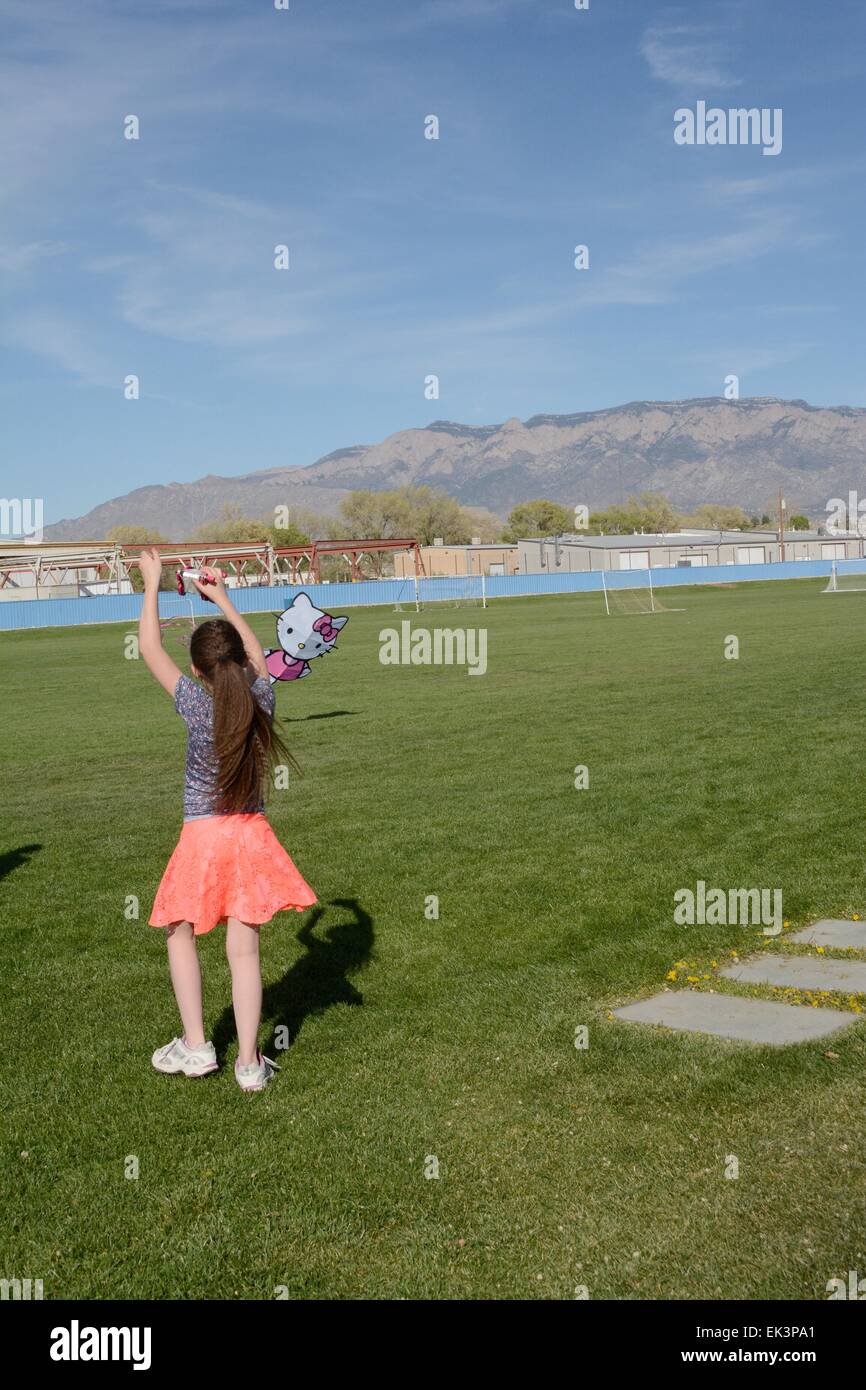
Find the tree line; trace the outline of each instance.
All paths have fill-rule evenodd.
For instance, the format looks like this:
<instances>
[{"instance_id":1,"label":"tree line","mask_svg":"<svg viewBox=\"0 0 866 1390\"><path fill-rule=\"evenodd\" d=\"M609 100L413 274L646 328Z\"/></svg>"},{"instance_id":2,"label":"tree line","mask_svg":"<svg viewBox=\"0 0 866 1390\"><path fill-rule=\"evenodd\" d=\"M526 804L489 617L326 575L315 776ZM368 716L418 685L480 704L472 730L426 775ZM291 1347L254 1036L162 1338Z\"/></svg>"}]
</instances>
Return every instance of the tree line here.
<instances>
[{"instance_id":1,"label":"tree line","mask_svg":"<svg viewBox=\"0 0 866 1390\"><path fill-rule=\"evenodd\" d=\"M446 544L469 544L474 538L486 543L513 544L524 538L567 534L618 534L675 532L688 527L745 531L775 526L777 521L767 512L751 516L737 506L707 503L688 515L677 510L662 493L644 492L623 504L577 516L577 510L545 498L520 503L511 510L506 522L487 509L462 505L446 492L425 486L408 486L387 491L353 490L340 501L337 517L322 516L304 507L277 509L283 516L249 518L237 507L225 506L217 519L202 525L186 539L198 543L270 542L274 546L301 546L315 539L374 539L415 538L424 546L439 538ZM118 524L107 533L106 539L127 549L147 543L167 543L167 538L151 527ZM323 577L338 579L348 577L348 567L339 555L322 559ZM371 577L379 577L390 563L388 555L370 555L362 566ZM785 520L788 529L809 530L809 518L797 512ZM165 587L173 587L174 574L164 576Z\"/></svg>"}]
</instances>

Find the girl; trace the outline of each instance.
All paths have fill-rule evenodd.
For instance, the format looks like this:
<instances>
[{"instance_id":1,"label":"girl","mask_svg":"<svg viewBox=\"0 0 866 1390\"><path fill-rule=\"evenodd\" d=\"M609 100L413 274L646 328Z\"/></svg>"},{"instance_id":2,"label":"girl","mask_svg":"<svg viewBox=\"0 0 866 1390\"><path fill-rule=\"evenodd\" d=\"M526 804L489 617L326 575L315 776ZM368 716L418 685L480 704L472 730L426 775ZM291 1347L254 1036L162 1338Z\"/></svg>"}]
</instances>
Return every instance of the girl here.
<instances>
[{"instance_id":1,"label":"girl","mask_svg":"<svg viewBox=\"0 0 866 1390\"><path fill-rule=\"evenodd\" d=\"M218 1069L215 1048L204 1034L201 975L194 937L227 922L226 949L232 977L232 1000L240 1046L234 1074L243 1091L261 1091L273 1077L275 1065L257 1049L262 997L258 928L281 909L303 910L317 899L276 838L263 813L262 789L268 767L280 761L298 767L272 727L275 701L261 644L229 599L220 570L207 571L212 582L205 587L193 580L200 593L217 605L224 617L200 623L190 642L191 669L201 686L182 673L162 647L157 600L162 564L159 554L153 546L142 551L139 562L145 588L139 628L139 651L150 671L175 701L175 707L188 726L183 830L157 891L149 925L166 928L170 973L184 1032L152 1055L156 1070L199 1078Z\"/></svg>"}]
</instances>

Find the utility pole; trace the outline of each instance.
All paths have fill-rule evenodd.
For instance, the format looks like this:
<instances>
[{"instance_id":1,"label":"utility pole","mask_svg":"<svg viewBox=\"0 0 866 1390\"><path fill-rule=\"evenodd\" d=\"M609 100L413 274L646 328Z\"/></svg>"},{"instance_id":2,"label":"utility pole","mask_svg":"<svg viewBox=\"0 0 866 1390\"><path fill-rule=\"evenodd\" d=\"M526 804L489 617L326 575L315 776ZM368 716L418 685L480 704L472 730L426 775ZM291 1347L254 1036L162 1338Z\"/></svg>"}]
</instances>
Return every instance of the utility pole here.
<instances>
[{"instance_id":1,"label":"utility pole","mask_svg":"<svg viewBox=\"0 0 866 1390\"><path fill-rule=\"evenodd\" d=\"M785 556L784 527L784 520L785 500L782 494L782 490L780 487L779 492L779 559L780 563L784 562Z\"/></svg>"}]
</instances>

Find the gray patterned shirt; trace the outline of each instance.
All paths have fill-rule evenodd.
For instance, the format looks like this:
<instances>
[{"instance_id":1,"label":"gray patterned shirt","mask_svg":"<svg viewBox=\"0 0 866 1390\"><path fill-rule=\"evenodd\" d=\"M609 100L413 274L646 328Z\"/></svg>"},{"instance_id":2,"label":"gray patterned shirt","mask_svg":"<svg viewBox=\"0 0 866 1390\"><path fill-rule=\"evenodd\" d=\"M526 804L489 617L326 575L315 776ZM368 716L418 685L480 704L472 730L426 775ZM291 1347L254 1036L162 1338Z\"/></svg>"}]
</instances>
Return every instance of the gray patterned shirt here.
<instances>
[{"instance_id":1,"label":"gray patterned shirt","mask_svg":"<svg viewBox=\"0 0 866 1390\"><path fill-rule=\"evenodd\" d=\"M183 807L185 821L218 814L214 809L218 774L218 764L213 736L213 698L203 687L183 673L175 686L175 707L187 725L188 730ZM270 683L259 676L250 688L260 707L272 718L275 706L275 696ZM251 804L245 809L246 814L264 811L264 802L260 799L256 804Z\"/></svg>"}]
</instances>

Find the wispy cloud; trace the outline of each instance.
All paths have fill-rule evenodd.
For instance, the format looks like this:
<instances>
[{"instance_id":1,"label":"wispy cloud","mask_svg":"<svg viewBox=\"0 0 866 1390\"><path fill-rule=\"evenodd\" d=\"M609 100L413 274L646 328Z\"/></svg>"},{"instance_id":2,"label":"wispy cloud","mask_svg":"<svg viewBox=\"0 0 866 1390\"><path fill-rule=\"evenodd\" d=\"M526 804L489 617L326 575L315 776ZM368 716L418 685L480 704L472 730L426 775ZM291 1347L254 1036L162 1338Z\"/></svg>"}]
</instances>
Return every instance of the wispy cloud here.
<instances>
[{"instance_id":1,"label":"wispy cloud","mask_svg":"<svg viewBox=\"0 0 866 1390\"><path fill-rule=\"evenodd\" d=\"M704 180L701 187L708 200L719 202L738 200L755 203L759 199L765 199L770 196L777 198L781 195L808 194L817 187L836 183L840 185L844 197L855 180L860 182L866 163L863 159L845 159L836 161L828 160L822 164L788 168L776 168L760 174L743 178L718 176Z\"/></svg>"},{"instance_id":2,"label":"wispy cloud","mask_svg":"<svg viewBox=\"0 0 866 1390\"><path fill-rule=\"evenodd\" d=\"M635 252L605 263L602 257L595 260L591 272L573 272L573 291L566 294L548 289L527 299L522 277L500 283L497 298L502 306L459 315L438 314L407 322L400 317L398 304L391 320L351 332L326 347L316 335L305 347L304 372L343 374L348 370L372 380L395 372L395 363L427 363L425 370L459 371L483 361L488 370L517 370L539 351L549 352L550 344L592 312L616 305L639 310L687 301L693 284L732 269L740 271L785 247L814 245L815 235L801 225L794 212L773 204L758 211L738 212L729 228L706 238L659 238ZM242 368L259 376L279 371L279 363L254 353Z\"/></svg>"},{"instance_id":3,"label":"wispy cloud","mask_svg":"<svg viewBox=\"0 0 866 1390\"><path fill-rule=\"evenodd\" d=\"M364 319L360 308L376 294L395 293L408 271L385 259L358 269L347 264L338 228L329 227L327 219L288 204L248 199L210 189L185 186L154 186L147 190L147 205L131 216L131 224L142 236L143 246L136 254L107 260L105 270L118 273L118 299L123 319L133 327L180 341L244 348L295 336L331 333L351 304L358 306L359 323ZM289 248L290 269L278 271L273 264L277 245Z\"/></svg>"},{"instance_id":4,"label":"wispy cloud","mask_svg":"<svg viewBox=\"0 0 866 1390\"><path fill-rule=\"evenodd\" d=\"M0 244L0 271L16 275L39 265L47 259L63 254L69 249L66 243L49 241L35 241L16 245L8 244Z\"/></svg>"},{"instance_id":5,"label":"wispy cloud","mask_svg":"<svg viewBox=\"0 0 866 1390\"><path fill-rule=\"evenodd\" d=\"M654 78L679 87L719 88L739 85L740 81L731 71L727 42L709 27L687 24L672 24L650 27L644 34L641 49Z\"/></svg>"},{"instance_id":6,"label":"wispy cloud","mask_svg":"<svg viewBox=\"0 0 866 1390\"><path fill-rule=\"evenodd\" d=\"M704 365L716 371L720 377L732 372L741 377L750 373L759 373L800 359L814 348L814 344L807 342L787 342L777 345L737 343L720 343L709 351L690 351L688 360L699 365ZM747 383L741 380L741 390L748 394Z\"/></svg>"},{"instance_id":7,"label":"wispy cloud","mask_svg":"<svg viewBox=\"0 0 866 1390\"><path fill-rule=\"evenodd\" d=\"M635 252L606 264L602 258L596 257L591 272L574 274L575 293L501 311L481 318L462 320L460 325L468 331L504 332L537 327L544 323L567 318L586 309L616 304L638 306L671 303L689 281L735 267L742 267L782 247L815 245L817 235L805 228L794 212L775 205L741 214L730 229L697 238L682 237L659 239Z\"/></svg>"},{"instance_id":8,"label":"wispy cloud","mask_svg":"<svg viewBox=\"0 0 866 1390\"><path fill-rule=\"evenodd\" d=\"M33 354L57 366L77 379L81 384L91 386L113 386L120 389L121 378L106 352L95 344L91 333L66 315L48 310L33 310L12 315L4 322L0 339L5 344Z\"/></svg>"}]
</instances>

